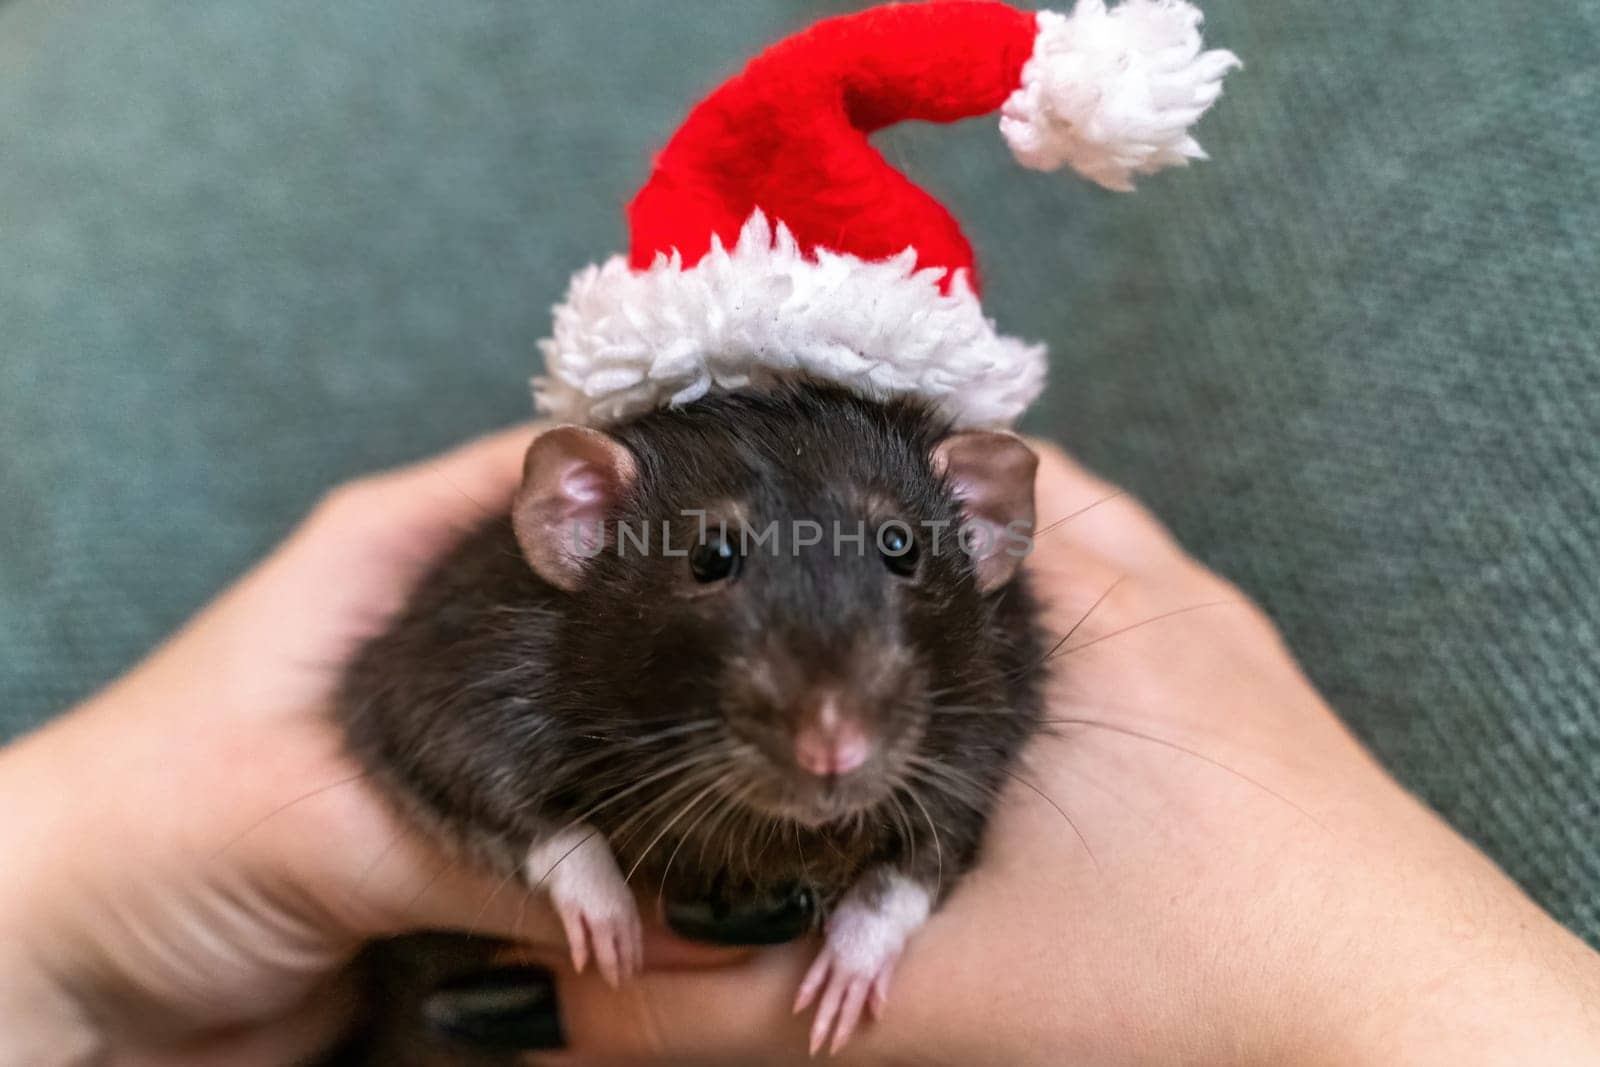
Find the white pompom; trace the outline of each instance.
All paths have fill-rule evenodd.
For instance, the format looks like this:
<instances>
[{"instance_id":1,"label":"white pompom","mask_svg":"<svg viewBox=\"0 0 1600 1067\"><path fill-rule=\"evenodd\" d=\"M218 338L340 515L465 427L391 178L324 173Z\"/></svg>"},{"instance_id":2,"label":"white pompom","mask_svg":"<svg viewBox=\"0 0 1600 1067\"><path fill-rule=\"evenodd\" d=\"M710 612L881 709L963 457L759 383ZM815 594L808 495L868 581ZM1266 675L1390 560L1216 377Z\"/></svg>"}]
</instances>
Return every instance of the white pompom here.
<instances>
[{"instance_id":1,"label":"white pompom","mask_svg":"<svg viewBox=\"0 0 1600 1067\"><path fill-rule=\"evenodd\" d=\"M1132 190L1134 177L1206 155L1188 130L1221 94L1223 76L1241 62L1227 50L1202 51L1199 10L1183 0L1128 0L1110 11L1102 0L1080 0L1071 16L1041 11L1033 53L1023 69L1022 83L1002 107L1001 131L1017 160L1031 169L1054 170L1066 164L1088 179L1115 191Z\"/></svg>"}]
</instances>

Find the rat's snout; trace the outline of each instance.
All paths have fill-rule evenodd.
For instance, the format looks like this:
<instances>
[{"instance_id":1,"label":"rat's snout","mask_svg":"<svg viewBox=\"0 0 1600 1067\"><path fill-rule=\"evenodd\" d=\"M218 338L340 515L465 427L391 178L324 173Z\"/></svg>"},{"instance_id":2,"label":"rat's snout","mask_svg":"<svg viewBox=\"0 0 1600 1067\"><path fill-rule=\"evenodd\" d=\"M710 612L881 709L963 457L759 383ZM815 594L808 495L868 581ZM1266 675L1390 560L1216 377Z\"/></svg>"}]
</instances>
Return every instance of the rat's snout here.
<instances>
[{"instance_id":1,"label":"rat's snout","mask_svg":"<svg viewBox=\"0 0 1600 1067\"><path fill-rule=\"evenodd\" d=\"M770 626L748 654L727 661L723 699L729 726L751 759L749 806L814 827L880 804L898 779L898 764L916 742L924 721L918 696L922 683L906 648L874 639L864 626L854 628L851 641L828 644Z\"/></svg>"},{"instance_id":2,"label":"rat's snout","mask_svg":"<svg viewBox=\"0 0 1600 1067\"><path fill-rule=\"evenodd\" d=\"M868 762L877 747L856 712L838 689L827 688L813 691L801 703L795 732L793 753L796 764L804 771L820 778L836 778L850 773Z\"/></svg>"}]
</instances>

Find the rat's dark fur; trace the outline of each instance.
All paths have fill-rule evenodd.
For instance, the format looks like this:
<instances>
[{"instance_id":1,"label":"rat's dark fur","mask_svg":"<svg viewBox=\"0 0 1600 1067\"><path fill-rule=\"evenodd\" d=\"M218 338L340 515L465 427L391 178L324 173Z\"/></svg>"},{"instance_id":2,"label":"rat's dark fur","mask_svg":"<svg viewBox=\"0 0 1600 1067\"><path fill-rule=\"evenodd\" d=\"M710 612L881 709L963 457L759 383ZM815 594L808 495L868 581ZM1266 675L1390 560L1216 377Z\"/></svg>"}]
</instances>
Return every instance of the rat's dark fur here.
<instances>
[{"instance_id":1,"label":"rat's dark fur","mask_svg":"<svg viewBox=\"0 0 1600 1067\"><path fill-rule=\"evenodd\" d=\"M580 587L569 594L542 581L524 560L508 517L488 520L436 566L392 626L357 655L343 682L336 711L354 754L415 817L507 871L517 868L533 840L580 818L604 833L635 888L672 899L761 891L800 880L827 904L870 868L889 865L942 892L974 859L992 800L1038 721L1040 638L1034 602L1021 573L997 591L980 595L969 560L954 545L959 506L929 456L949 427L917 401L872 402L824 385L795 385L759 393L717 395L608 429L635 457L639 474L615 518L653 529L649 555L610 545L586 564ZM884 755L865 785L833 796L786 765L788 695L823 676L836 680L860 708ZM663 520L675 553L699 536L692 510L759 533L775 520L784 541L750 550L737 579L711 591L694 589L685 557L660 552ZM915 575L905 578L887 569L872 534L887 518L911 523L923 548ZM787 536L795 519L821 523L824 543L795 552ZM831 549L833 522L849 535L865 522L865 545ZM773 815L788 809L827 812L832 803L841 814L827 822ZM921 522L949 522L936 553ZM651 775L652 786L623 795Z\"/></svg>"}]
</instances>

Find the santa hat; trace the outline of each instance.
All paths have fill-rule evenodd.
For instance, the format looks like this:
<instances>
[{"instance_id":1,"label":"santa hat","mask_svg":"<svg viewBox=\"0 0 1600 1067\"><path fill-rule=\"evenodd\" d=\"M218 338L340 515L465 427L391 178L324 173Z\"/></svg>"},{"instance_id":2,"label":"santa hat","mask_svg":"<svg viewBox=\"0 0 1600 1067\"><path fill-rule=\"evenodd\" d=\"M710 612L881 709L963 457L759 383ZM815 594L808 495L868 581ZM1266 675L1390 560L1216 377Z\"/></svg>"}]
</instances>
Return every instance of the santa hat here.
<instances>
[{"instance_id":1,"label":"santa hat","mask_svg":"<svg viewBox=\"0 0 1600 1067\"><path fill-rule=\"evenodd\" d=\"M561 421L604 425L660 406L686 404L715 389L755 388L790 374L832 381L872 396L920 395L962 427L1002 427L1012 422L1043 388L1044 347L1000 334L981 309L973 252L954 218L940 203L888 164L868 142L868 134L904 119L947 122L1000 109L1000 131L1019 163L1042 171L1067 166L1108 189L1130 190L1134 177L1205 156L1188 130L1220 95L1222 76L1239 62L1229 51L1202 51L1198 10L1182 0L1079 1L1072 15L1024 12L987 0L930 0L828 19L770 48L696 107L656 161L652 175L630 206L631 252L579 271L555 314L553 336L541 343L547 376L534 381L538 406Z\"/></svg>"}]
</instances>

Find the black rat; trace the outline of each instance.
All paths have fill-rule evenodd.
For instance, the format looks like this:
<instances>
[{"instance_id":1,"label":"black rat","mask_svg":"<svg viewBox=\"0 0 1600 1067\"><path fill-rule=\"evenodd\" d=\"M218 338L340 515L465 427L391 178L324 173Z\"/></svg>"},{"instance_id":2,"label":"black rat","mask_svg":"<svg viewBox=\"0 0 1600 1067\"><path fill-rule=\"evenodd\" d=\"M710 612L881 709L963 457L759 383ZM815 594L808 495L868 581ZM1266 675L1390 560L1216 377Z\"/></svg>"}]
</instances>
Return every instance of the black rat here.
<instances>
[{"instance_id":1,"label":"black rat","mask_svg":"<svg viewBox=\"0 0 1600 1067\"><path fill-rule=\"evenodd\" d=\"M340 689L336 713L354 754L405 812L443 840L548 892L580 970L590 958L613 984L640 965L638 899L753 898L803 884L825 914L825 945L803 982L796 1009L818 1003L812 1044L845 1042L865 1008L880 1010L903 944L974 861L993 800L1040 720L1041 637L1035 602L1018 568L1033 521L1034 454L1011 433L956 431L918 399L870 400L822 383L794 382L649 412L602 431L566 425L534 439L511 515L487 520L434 568L390 627L355 656Z\"/></svg>"}]
</instances>

